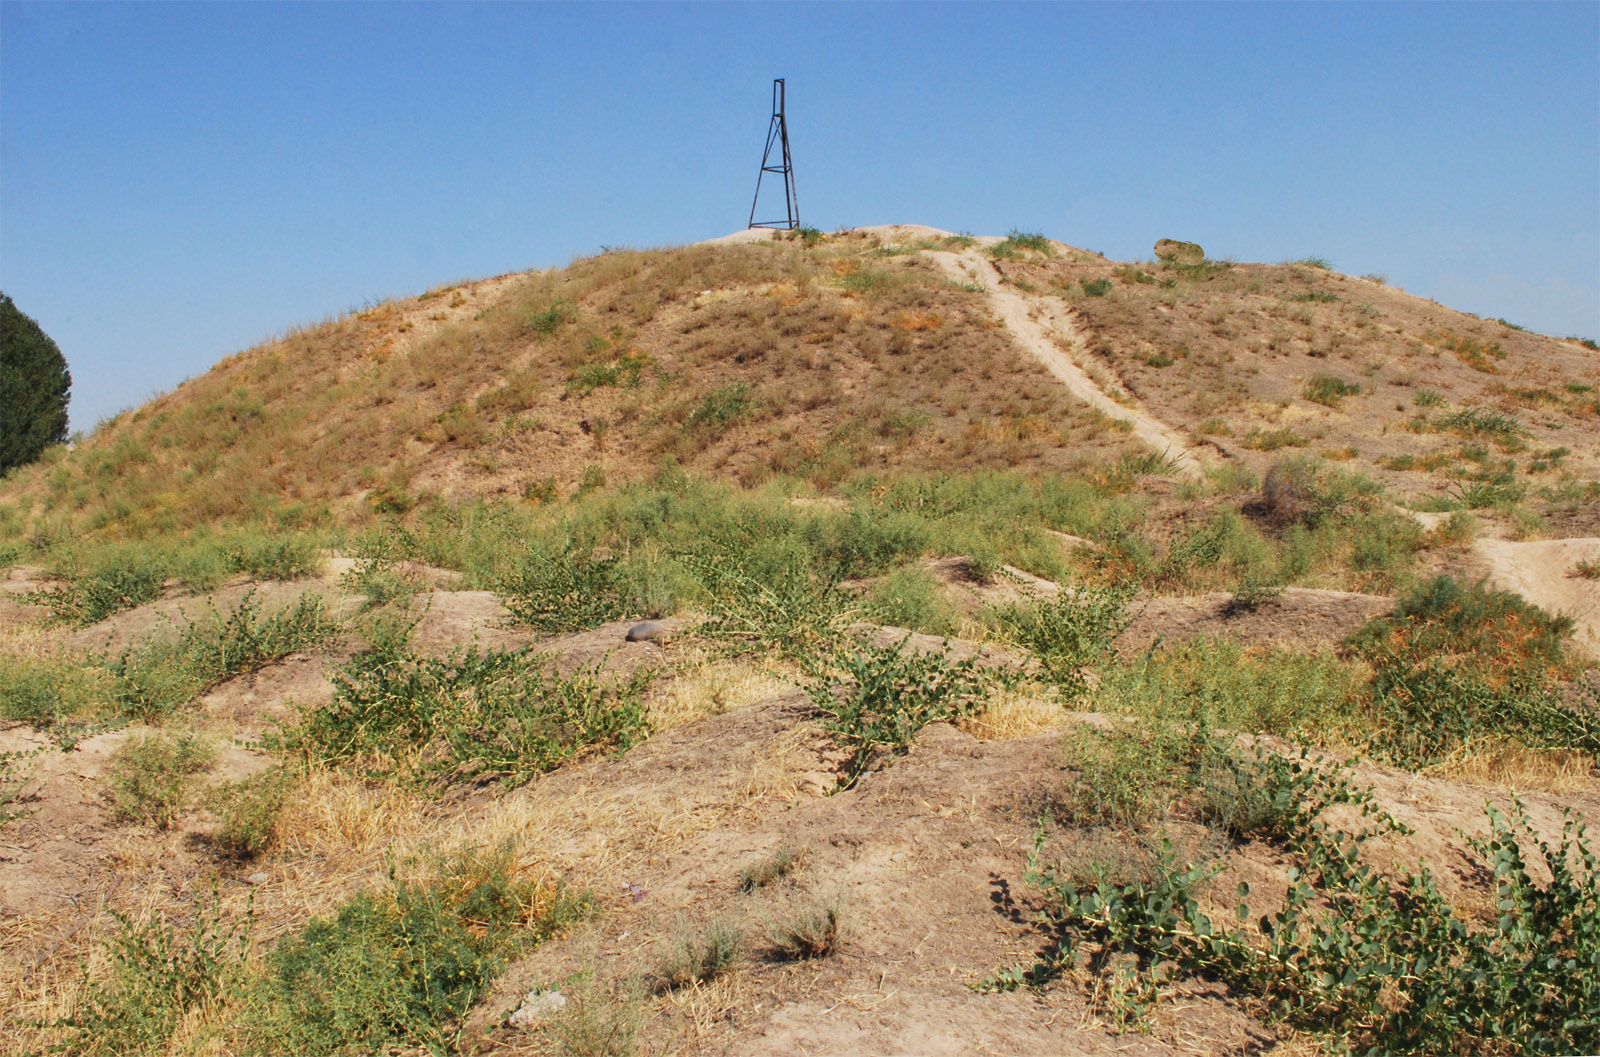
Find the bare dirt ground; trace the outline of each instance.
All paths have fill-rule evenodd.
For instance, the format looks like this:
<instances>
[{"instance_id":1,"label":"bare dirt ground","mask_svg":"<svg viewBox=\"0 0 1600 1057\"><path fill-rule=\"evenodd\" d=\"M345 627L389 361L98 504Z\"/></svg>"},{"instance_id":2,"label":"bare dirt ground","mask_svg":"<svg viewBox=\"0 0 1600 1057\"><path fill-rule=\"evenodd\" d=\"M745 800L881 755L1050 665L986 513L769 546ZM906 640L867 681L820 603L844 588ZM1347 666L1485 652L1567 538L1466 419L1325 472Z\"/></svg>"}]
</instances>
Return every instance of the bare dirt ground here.
<instances>
[{"instance_id":1,"label":"bare dirt ground","mask_svg":"<svg viewBox=\"0 0 1600 1057\"><path fill-rule=\"evenodd\" d=\"M1596 661L1600 661L1600 577L1584 573L1584 568L1600 569L1600 538L1576 538L1517 542L1480 537L1472 548L1487 567L1487 575L1496 586L1520 594L1529 601L1550 612L1570 616L1576 624L1573 639L1574 646Z\"/></svg>"}]
</instances>

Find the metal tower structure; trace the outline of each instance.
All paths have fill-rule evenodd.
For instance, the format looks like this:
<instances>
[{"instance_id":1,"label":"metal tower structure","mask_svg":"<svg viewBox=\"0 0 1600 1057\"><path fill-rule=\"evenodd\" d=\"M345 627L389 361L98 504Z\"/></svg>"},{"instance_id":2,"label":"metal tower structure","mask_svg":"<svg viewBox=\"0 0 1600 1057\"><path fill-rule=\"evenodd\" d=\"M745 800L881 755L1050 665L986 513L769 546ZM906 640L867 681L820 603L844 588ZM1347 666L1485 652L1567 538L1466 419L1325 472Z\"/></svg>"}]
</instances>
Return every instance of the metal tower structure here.
<instances>
[{"instance_id":1,"label":"metal tower structure","mask_svg":"<svg viewBox=\"0 0 1600 1057\"><path fill-rule=\"evenodd\" d=\"M785 83L783 79L775 79L773 85L773 99L771 119L748 226L752 228L772 228L795 229L801 226L795 190L785 112ZM784 182L786 218L781 220L755 220L762 178L768 173L781 174ZM772 164L775 146L781 146L781 164Z\"/></svg>"}]
</instances>

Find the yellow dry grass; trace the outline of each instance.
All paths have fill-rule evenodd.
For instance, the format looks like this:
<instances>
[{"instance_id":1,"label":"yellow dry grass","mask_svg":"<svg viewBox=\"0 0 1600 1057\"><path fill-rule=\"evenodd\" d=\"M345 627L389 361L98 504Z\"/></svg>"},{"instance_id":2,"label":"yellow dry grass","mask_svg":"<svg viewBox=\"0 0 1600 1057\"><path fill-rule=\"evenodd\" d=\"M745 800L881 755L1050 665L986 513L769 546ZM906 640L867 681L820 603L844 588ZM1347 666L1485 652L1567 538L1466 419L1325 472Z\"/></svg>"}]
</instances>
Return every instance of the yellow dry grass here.
<instances>
[{"instance_id":1,"label":"yellow dry grass","mask_svg":"<svg viewBox=\"0 0 1600 1057\"><path fill-rule=\"evenodd\" d=\"M1423 771L1428 776L1511 792L1566 794L1592 789L1596 778L1593 760L1585 753L1574 750L1549 750L1531 749L1511 741L1489 738L1471 743L1455 751L1450 758Z\"/></svg>"},{"instance_id":2,"label":"yellow dry grass","mask_svg":"<svg viewBox=\"0 0 1600 1057\"><path fill-rule=\"evenodd\" d=\"M960 720L957 725L965 732L980 740L1001 740L1026 737L1062 727L1071 717L1057 701L1017 691L1004 690L996 693L977 712Z\"/></svg>"}]
</instances>

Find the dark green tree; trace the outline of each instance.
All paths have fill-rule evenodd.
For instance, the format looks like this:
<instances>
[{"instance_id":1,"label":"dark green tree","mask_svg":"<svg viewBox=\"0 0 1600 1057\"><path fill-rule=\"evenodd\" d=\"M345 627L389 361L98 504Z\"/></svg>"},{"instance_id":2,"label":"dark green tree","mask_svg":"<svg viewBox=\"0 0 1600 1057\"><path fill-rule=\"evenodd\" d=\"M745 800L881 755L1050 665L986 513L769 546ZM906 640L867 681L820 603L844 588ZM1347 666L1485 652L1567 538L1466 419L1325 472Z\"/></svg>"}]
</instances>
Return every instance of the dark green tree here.
<instances>
[{"instance_id":1,"label":"dark green tree","mask_svg":"<svg viewBox=\"0 0 1600 1057\"><path fill-rule=\"evenodd\" d=\"M20 311L9 296L0 293L0 474L37 459L44 449L67 438L67 410L71 381L66 361L57 345L30 317Z\"/></svg>"}]
</instances>

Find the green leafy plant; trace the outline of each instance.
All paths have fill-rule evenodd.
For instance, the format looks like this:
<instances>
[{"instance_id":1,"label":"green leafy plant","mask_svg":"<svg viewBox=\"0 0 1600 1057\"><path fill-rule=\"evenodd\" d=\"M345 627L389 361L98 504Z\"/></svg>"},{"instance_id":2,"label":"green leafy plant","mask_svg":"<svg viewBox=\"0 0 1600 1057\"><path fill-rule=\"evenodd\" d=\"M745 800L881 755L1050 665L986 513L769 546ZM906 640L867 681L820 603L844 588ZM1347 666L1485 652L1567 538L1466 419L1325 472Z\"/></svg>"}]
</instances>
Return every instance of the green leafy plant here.
<instances>
[{"instance_id":1,"label":"green leafy plant","mask_svg":"<svg viewBox=\"0 0 1600 1057\"><path fill-rule=\"evenodd\" d=\"M1046 678L1070 692L1079 693L1084 687L1082 668L1101 659L1117 636L1131 624L1133 617L1129 610L1132 591L1124 588L1064 587L1053 600L1005 605L993 611L1003 635L1028 651L1039 663Z\"/></svg>"},{"instance_id":2,"label":"green leafy plant","mask_svg":"<svg viewBox=\"0 0 1600 1057\"><path fill-rule=\"evenodd\" d=\"M882 757L903 754L917 733L929 722L949 720L969 711L983 678L974 659L953 662L944 653L912 651L909 636L895 644L875 646L862 641L838 651L827 664L813 662L807 666L812 678L805 687L815 707L826 716L822 727L853 754L837 788L850 789L870 766Z\"/></svg>"},{"instance_id":3,"label":"green leafy plant","mask_svg":"<svg viewBox=\"0 0 1600 1057\"><path fill-rule=\"evenodd\" d=\"M140 924L113 910L118 929L106 944L111 962L106 975L90 983L71 1016L54 1025L65 1031L65 1050L90 1057L125 1057L132 1054L165 1054L171 1037L189 1012L247 985L246 960L253 917L250 911L234 921L225 920L215 883L208 903L197 894L188 923L171 923L161 916Z\"/></svg>"},{"instance_id":4,"label":"green leafy plant","mask_svg":"<svg viewBox=\"0 0 1600 1057\"><path fill-rule=\"evenodd\" d=\"M627 615L630 605L624 590L620 560L610 555L597 556L591 551L572 542L557 554L531 552L513 573L501 579L497 593L515 619L539 631L554 632L584 630Z\"/></svg>"},{"instance_id":5,"label":"green leafy plant","mask_svg":"<svg viewBox=\"0 0 1600 1057\"><path fill-rule=\"evenodd\" d=\"M278 944L268 956L244 1033L262 1051L311 1055L381 1052L396 1044L437 1052L452 1049L458 1023L487 989L510 955L534 945L590 911L589 897L519 871L510 847L453 856L439 863L434 877L415 880L396 878L387 890L359 893L330 917L318 918Z\"/></svg>"},{"instance_id":6,"label":"green leafy plant","mask_svg":"<svg viewBox=\"0 0 1600 1057\"><path fill-rule=\"evenodd\" d=\"M1312 773L1309 783L1325 795L1296 803L1292 794L1308 784L1290 767L1274 796L1286 795L1272 839L1295 861L1281 906L1247 932L1214 920L1201 910L1197 893L1222 867L1179 867L1169 853L1153 882L1083 887L1042 863L1044 832L1039 833L1026 877L1045 894L1049 904L1038 923L1050 941L1033 967L1008 969L985 981L988 989L1043 986L1066 969L1083 963L1091 976L1105 977L1119 951L1138 955L1137 974L1154 987L1179 975L1208 975L1261 1000L1270 1014L1304 1030L1322 1033L1347 1051L1446 1054L1485 1051L1513 1039L1529 1053L1588 1052L1600 1044L1600 1029L1591 1011L1600 986L1600 860L1587 847L1583 826L1569 816L1558 847L1538 840L1519 804L1508 816L1489 806L1490 838L1469 843L1496 882L1499 919L1489 928L1474 928L1452 909L1425 868L1397 883L1359 860L1361 847L1371 838L1404 829L1372 803L1369 793ZM1366 826L1353 832L1338 831L1322 815L1335 802L1356 803ZM1250 919L1249 884L1238 884L1236 917ZM1552 878L1543 885L1534 880L1527 848L1538 871Z\"/></svg>"},{"instance_id":7,"label":"green leafy plant","mask_svg":"<svg viewBox=\"0 0 1600 1057\"><path fill-rule=\"evenodd\" d=\"M272 743L316 761L379 775L395 775L417 781L496 780L507 786L519 784L591 747L612 746L624 749L641 739L649 728L640 694L651 676L643 671L626 681L603 679L598 667L563 677L545 657L524 652L467 650L443 659L416 656L398 648L358 654L334 676L335 700L321 707L301 709L300 724L276 732Z\"/></svg>"},{"instance_id":8,"label":"green leafy plant","mask_svg":"<svg viewBox=\"0 0 1600 1057\"><path fill-rule=\"evenodd\" d=\"M212 845L223 855L242 860L250 859L269 849L275 840L278 821L283 808L290 780L282 768L275 768L239 781L223 783L210 790L205 803L218 818L217 825L211 836Z\"/></svg>"}]
</instances>

